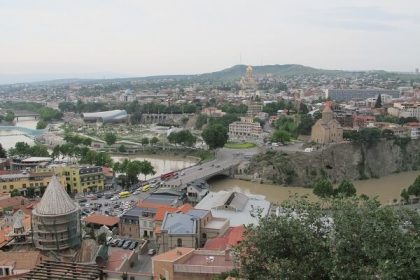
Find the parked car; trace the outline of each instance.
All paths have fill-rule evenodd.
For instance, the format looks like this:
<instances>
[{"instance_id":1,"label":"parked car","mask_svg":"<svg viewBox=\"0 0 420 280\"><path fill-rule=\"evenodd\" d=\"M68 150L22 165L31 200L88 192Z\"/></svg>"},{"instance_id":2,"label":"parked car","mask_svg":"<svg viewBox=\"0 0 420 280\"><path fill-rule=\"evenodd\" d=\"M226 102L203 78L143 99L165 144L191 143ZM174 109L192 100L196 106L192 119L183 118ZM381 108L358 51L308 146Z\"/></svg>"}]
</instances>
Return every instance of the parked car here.
<instances>
[{"instance_id":1,"label":"parked car","mask_svg":"<svg viewBox=\"0 0 420 280\"><path fill-rule=\"evenodd\" d=\"M133 250L137 247L138 243L137 241L133 241L129 247L130 250Z\"/></svg>"},{"instance_id":2,"label":"parked car","mask_svg":"<svg viewBox=\"0 0 420 280\"><path fill-rule=\"evenodd\" d=\"M148 251L148 255L152 256L156 254L156 250L154 249L149 249Z\"/></svg>"},{"instance_id":3,"label":"parked car","mask_svg":"<svg viewBox=\"0 0 420 280\"><path fill-rule=\"evenodd\" d=\"M97 193L99 194L96 194L97 199L98 198L102 198L103 196L104 195Z\"/></svg>"},{"instance_id":4,"label":"parked car","mask_svg":"<svg viewBox=\"0 0 420 280\"><path fill-rule=\"evenodd\" d=\"M123 245L122 248L124 249L128 249L132 242L131 240L126 240Z\"/></svg>"},{"instance_id":5,"label":"parked car","mask_svg":"<svg viewBox=\"0 0 420 280\"><path fill-rule=\"evenodd\" d=\"M109 245L110 245L113 240L114 239L110 236L106 237L106 244Z\"/></svg>"},{"instance_id":6,"label":"parked car","mask_svg":"<svg viewBox=\"0 0 420 280\"><path fill-rule=\"evenodd\" d=\"M113 194L105 194L104 197L106 199L111 199L113 196Z\"/></svg>"},{"instance_id":7,"label":"parked car","mask_svg":"<svg viewBox=\"0 0 420 280\"><path fill-rule=\"evenodd\" d=\"M116 247L119 243L120 239L114 239L112 240L111 240L110 244L112 247Z\"/></svg>"},{"instance_id":8,"label":"parked car","mask_svg":"<svg viewBox=\"0 0 420 280\"><path fill-rule=\"evenodd\" d=\"M79 199L79 203L83 203L87 202L87 199L85 198L81 198L83 199Z\"/></svg>"},{"instance_id":9,"label":"parked car","mask_svg":"<svg viewBox=\"0 0 420 280\"><path fill-rule=\"evenodd\" d=\"M126 240L122 239L120 240L119 241L117 245L117 247L122 247L124 244Z\"/></svg>"}]
</instances>

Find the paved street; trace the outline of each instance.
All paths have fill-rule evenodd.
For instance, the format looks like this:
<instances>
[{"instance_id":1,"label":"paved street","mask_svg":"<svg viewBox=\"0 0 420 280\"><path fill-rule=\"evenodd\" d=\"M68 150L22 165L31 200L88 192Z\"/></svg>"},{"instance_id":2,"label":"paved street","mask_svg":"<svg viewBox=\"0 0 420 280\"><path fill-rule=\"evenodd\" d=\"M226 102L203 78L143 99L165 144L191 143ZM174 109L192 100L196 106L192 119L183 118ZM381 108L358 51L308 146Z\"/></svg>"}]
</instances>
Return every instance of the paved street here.
<instances>
[{"instance_id":1,"label":"paved street","mask_svg":"<svg viewBox=\"0 0 420 280\"><path fill-rule=\"evenodd\" d=\"M205 179L219 173L224 173L229 172L229 169L234 166L239 164L241 161L249 159L255 154L256 154L258 150L256 147L252 149L221 149L217 151L215 160L208 162L189 167L183 170L179 171L176 177L165 182L165 185L170 186L179 186L193 181L199 179Z\"/></svg>"}]
</instances>

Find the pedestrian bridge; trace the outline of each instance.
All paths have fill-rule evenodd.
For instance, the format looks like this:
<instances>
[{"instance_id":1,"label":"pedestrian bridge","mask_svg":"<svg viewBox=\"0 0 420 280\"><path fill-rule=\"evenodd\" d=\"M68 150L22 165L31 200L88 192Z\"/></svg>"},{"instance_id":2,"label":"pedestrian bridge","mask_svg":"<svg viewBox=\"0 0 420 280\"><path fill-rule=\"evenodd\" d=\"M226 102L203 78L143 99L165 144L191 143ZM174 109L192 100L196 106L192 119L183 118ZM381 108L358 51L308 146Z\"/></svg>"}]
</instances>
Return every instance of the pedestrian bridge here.
<instances>
[{"instance_id":1,"label":"pedestrian bridge","mask_svg":"<svg viewBox=\"0 0 420 280\"><path fill-rule=\"evenodd\" d=\"M238 158L234 158L232 159L220 160L216 160L209 162L192 166L182 170L178 171L178 175L177 177L164 182L163 186L170 187L178 187L182 185L185 185L199 179L206 180L219 175L232 176L235 174L238 167L242 160Z\"/></svg>"}]
</instances>

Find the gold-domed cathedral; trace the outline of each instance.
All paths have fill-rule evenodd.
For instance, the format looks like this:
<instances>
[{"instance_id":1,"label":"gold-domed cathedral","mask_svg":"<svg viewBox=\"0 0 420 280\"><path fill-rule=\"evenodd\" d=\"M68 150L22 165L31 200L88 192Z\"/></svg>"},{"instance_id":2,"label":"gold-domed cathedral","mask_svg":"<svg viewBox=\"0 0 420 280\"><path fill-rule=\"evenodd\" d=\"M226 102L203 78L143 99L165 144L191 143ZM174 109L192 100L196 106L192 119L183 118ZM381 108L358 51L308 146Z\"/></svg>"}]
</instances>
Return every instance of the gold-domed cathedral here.
<instances>
[{"instance_id":1,"label":"gold-domed cathedral","mask_svg":"<svg viewBox=\"0 0 420 280\"><path fill-rule=\"evenodd\" d=\"M241 89L246 90L256 90L257 88L257 83L254 77L253 73L253 69L251 65L249 65L246 70L245 76L242 77L240 81L240 83Z\"/></svg>"},{"instance_id":2,"label":"gold-domed cathedral","mask_svg":"<svg viewBox=\"0 0 420 280\"><path fill-rule=\"evenodd\" d=\"M322 118L317 121L312 127L311 140L316 143L321 144L338 143L343 141L343 130L339 122L334 118L334 114L331 107L333 105L329 102L325 104L324 109L322 113Z\"/></svg>"}]
</instances>

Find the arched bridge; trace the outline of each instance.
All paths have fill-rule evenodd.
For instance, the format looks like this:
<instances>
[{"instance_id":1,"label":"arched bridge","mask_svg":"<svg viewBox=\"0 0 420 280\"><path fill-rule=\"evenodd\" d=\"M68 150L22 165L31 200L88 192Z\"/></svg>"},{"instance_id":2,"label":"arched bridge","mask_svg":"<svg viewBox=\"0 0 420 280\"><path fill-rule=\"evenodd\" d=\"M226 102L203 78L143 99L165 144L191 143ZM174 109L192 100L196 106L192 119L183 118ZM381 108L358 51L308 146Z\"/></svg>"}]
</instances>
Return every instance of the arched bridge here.
<instances>
[{"instance_id":1,"label":"arched bridge","mask_svg":"<svg viewBox=\"0 0 420 280\"><path fill-rule=\"evenodd\" d=\"M199 179L207 180L215 176L220 175L233 176L242 160L241 158L230 158L232 159L217 160L193 166L190 167L178 172L177 178L174 178L164 182L164 186L171 187L178 187L182 185L185 185Z\"/></svg>"}]
</instances>

